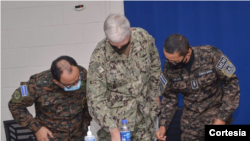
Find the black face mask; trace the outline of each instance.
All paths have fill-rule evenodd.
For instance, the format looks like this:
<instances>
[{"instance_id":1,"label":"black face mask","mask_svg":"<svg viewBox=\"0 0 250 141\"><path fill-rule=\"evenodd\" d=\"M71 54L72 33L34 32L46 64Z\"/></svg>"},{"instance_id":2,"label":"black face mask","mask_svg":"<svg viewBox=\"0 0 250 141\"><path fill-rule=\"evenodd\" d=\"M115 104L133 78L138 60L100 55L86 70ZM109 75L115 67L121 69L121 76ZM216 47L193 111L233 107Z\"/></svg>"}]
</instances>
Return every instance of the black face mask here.
<instances>
[{"instance_id":1,"label":"black face mask","mask_svg":"<svg viewBox=\"0 0 250 141\"><path fill-rule=\"evenodd\" d=\"M184 67L185 63L183 61L186 55L185 55L182 60L182 61L178 63L174 63L168 62L169 66L173 69L180 69Z\"/></svg>"},{"instance_id":2,"label":"black face mask","mask_svg":"<svg viewBox=\"0 0 250 141\"><path fill-rule=\"evenodd\" d=\"M130 39L128 42L128 43L123 46L119 49L117 46L112 46L114 45L110 44L113 49L119 54L122 54L127 47L128 47L130 43Z\"/></svg>"}]
</instances>

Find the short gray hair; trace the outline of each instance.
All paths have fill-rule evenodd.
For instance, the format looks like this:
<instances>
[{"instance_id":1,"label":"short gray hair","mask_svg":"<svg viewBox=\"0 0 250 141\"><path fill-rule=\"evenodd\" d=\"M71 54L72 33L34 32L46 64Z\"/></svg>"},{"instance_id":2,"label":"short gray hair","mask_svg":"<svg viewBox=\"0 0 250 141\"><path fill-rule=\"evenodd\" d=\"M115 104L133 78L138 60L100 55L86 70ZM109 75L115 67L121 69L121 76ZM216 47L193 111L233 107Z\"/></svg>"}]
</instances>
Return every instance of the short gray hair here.
<instances>
[{"instance_id":1,"label":"short gray hair","mask_svg":"<svg viewBox=\"0 0 250 141\"><path fill-rule=\"evenodd\" d=\"M110 14L106 19L104 23L104 31L107 38L113 42L117 43L121 42L126 38L124 37L130 36L130 24L128 20L124 15L118 14Z\"/></svg>"}]
</instances>

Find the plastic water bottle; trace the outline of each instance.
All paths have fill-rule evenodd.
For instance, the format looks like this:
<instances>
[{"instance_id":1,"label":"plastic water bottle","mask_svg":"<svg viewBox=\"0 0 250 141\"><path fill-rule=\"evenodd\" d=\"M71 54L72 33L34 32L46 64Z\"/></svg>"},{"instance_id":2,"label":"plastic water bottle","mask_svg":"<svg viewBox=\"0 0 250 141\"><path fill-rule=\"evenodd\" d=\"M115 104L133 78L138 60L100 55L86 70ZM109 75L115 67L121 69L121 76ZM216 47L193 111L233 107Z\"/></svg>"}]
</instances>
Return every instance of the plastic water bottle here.
<instances>
[{"instance_id":1,"label":"plastic water bottle","mask_svg":"<svg viewBox=\"0 0 250 141\"><path fill-rule=\"evenodd\" d=\"M91 131L90 130L90 126L88 126L88 129L87 136L85 136L84 140L87 141L95 141L95 136L93 136Z\"/></svg>"},{"instance_id":2,"label":"plastic water bottle","mask_svg":"<svg viewBox=\"0 0 250 141\"><path fill-rule=\"evenodd\" d=\"M127 120L125 119L122 120L122 125L120 129L121 141L131 141L131 135L130 130L127 124Z\"/></svg>"}]
</instances>

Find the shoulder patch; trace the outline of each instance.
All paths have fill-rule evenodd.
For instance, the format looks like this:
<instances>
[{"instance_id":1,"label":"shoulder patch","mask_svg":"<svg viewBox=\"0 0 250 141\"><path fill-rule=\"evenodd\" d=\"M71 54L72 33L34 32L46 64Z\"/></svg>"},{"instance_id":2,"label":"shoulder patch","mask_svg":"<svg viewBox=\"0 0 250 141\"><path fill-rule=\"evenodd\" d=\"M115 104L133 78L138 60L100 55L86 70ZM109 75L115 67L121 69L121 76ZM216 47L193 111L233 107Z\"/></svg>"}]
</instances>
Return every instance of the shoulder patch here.
<instances>
[{"instance_id":1,"label":"shoulder patch","mask_svg":"<svg viewBox=\"0 0 250 141\"><path fill-rule=\"evenodd\" d=\"M12 97L14 101L15 100L17 101L21 100L21 96L22 97L19 91L15 91Z\"/></svg>"},{"instance_id":2,"label":"shoulder patch","mask_svg":"<svg viewBox=\"0 0 250 141\"><path fill-rule=\"evenodd\" d=\"M160 89L161 93L163 93L167 83L167 81L163 74L161 74L160 78L161 82L160 85Z\"/></svg>"},{"instance_id":3,"label":"shoulder patch","mask_svg":"<svg viewBox=\"0 0 250 141\"><path fill-rule=\"evenodd\" d=\"M100 66L97 68L100 73L101 73L105 70L101 67L103 66Z\"/></svg>"},{"instance_id":4,"label":"shoulder patch","mask_svg":"<svg viewBox=\"0 0 250 141\"><path fill-rule=\"evenodd\" d=\"M228 62L225 66L222 71L226 76L231 77L234 73L236 70L235 66L229 61Z\"/></svg>"},{"instance_id":5,"label":"shoulder patch","mask_svg":"<svg viewBox=\"0 0 250 141\"><path fill-rule=\"evenodd\" d=\"M234 65L224 56L222 56L216 66L219 70L221 70L223 74L229 77L230 77L235 73L236 69Z\"/></svg>"},{"instance_id":6,"label":"shoulder patch","mask_svg":"<svg viewBox=\"0 0 250 141\"><path fill-rule=\"evenodd\" d=\"M27 86L25 85L23 85L19 88L21 89L22 97L28 96Z\"/></svg>"},{"instance_id":7,"label":"shoulder patch","mask_svg":"<svg viewBox=\"0 0 250 141\"><path fill-rule=\"evenodd\" d=\"M218 62L216 66L218 69L222 70L227 62L228 60L226 57L222 56Z\"/></svg>"},{"instance_id":8,"label":"shoulder patch","mask_svg":"<svg viewBox=\"0 0 250 141\"><path fill-rule=\"evenodd\" d=\"M165 86L167 83L167 81L163 74L161 74L160 79L163 85Z\"/></svg>"}]
</instances>

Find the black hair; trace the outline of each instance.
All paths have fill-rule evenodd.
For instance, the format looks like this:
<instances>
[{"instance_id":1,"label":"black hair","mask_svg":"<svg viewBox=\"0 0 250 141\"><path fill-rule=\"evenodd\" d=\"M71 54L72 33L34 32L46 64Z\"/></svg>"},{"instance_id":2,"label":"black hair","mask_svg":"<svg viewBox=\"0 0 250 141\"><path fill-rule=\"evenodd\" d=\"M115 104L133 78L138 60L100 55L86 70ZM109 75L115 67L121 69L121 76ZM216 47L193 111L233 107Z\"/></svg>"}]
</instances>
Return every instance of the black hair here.
<instances>
[{"instance_id":1,"label":"black hair","mask_svg":"<svg viewBox=\"0 0 250 141\"><path fill-rule=\"evenodd\" d=\"M182 56L186 55L187 52L189 48L189 42L187 38L183 35L179 34L172 34L168 37L167 37L164 43L164 50L168 53L172 54L178 52L180 56Z\"/></svg>"},{"instance_id":2,"label":"black hair","mask_svg":"<svg viewBox=\"0 0 250 141\"><path fill-rule=\"evenodd\" d=\"M71 73L72 69L68 67L64 67L63 69L60 65L59 67L58 63L59 61L64 60L68 62L71 66L74 65L72 66L77 66L77 63L72 57L68 56L61 56L59 57L52 62L50 70L51 70L52 75L54 79L60 82L61 75L62 73L65 69L70 73Z\"/></svg>"}]
</instances>

